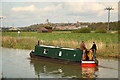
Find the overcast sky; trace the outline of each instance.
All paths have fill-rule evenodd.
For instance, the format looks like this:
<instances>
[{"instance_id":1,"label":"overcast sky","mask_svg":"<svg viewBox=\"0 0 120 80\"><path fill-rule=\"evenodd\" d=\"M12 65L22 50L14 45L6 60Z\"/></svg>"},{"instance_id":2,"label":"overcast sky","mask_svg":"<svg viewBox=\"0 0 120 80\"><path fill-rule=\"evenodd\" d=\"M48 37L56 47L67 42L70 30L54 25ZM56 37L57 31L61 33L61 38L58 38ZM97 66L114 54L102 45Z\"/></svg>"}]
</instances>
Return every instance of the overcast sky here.
<instances>
[{"instance_id":1,"label":"overcast sky","mask_svg":"<svg viewBox=\"0 0 120 80\"><path fill-rule=\"evenodd\" d=\"M91 2L84 1L76 2L57 2L53 1L55 2L40 2L37 0L35 1L37 2L18 2L14 0L11 0L14 2L9 2L6 0L3 2L2 3L2 16L3 16L7 17L3 19L3 26L8 26L8 27L12 26L17 27L27 26L33 24L45 23L45 20L48 19L52 23L63 23L67 22L74 23L78 21L81 22L106 22L107 20L107 11L104 10L104 8L109 7L113 7L114 9L115 10L111 11L111 21L118 21L118 1L110 2L112 1L107 2L109 1L97 2L99 1L95 0Z\"/></svg>"}]
</instances>

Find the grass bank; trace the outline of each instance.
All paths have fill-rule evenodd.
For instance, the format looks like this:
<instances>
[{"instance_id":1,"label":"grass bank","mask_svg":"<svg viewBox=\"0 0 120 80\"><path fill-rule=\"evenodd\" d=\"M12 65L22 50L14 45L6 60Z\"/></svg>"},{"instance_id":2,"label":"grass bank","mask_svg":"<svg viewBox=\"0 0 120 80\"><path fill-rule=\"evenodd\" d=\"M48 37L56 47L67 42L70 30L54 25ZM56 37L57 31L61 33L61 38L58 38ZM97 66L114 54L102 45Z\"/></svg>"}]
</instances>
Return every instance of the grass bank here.
<instances>
[{"instance_id":1,"label":"grass bank","mask_svg":"<svg viewBox=\"0 0 120 80\"><path fill-rule=\"evenodd\" d=\"M118 52L118 34L102 33L44 33L28 32L30 33L26 32L20 33L19 37L18 39L18 34L15 32L3 32L2 35L2 46L5 47L12 48L29 49L34 49L34 47L37 43L37 40L40 40L40 44L47 45L51 45L65 47L75 48L79 48L80 46L81 41L84 40L85 42L86 47L89 49L91 48L93 40L94 41L95 41L97 45L98 48L97 55L104 56L117 57L119 55Z\"/></svg>"}]
</instances>

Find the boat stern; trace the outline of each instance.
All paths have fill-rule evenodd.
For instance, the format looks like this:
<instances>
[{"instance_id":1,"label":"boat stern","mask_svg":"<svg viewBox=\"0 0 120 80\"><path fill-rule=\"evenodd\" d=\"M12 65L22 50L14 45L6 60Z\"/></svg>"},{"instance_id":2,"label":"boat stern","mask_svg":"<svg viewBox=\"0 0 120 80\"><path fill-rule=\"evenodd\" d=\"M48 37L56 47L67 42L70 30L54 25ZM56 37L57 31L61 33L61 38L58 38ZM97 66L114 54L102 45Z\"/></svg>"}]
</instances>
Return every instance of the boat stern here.
<instances>
[{"instance_id":1,"label":"boat stern","mask_svg":"<svg viewBox=\"0 0 120 80\"><path fill-rule=\"evenodd\" d=\"M98 60L95 60L91 61L80 61L82 62L82 66L98 66Z\"/></svg>"}]
</instances>

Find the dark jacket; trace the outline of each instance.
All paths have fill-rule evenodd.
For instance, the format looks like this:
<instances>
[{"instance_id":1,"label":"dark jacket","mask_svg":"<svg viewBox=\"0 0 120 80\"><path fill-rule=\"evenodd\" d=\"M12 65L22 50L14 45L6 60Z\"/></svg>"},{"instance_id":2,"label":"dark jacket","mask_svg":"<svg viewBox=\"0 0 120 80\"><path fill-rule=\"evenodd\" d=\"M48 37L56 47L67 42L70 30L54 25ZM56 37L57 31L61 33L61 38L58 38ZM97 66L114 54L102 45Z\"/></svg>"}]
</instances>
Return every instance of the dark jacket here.
<instances>
[{"instance_id":1,"label":"dark jacket","mask_svg":"<svg viewBox=\"0 0 120 80\"><path fill-rule=\"evenodd\" d=\"M85 45L86 44L82 43L80 45L80 50L82 50L86 49Z\"/></svg>"},{"instance_id":2,"label":"dark jacket","mask_svg":"<svg viewBox=\"0 0 120 80\"><path fill-rule=\"evenodd\" d=\"M95 50L93 49L97 50L96 45L97 44L93 44L92 48L90 49Z\"/></svg>"}]
</instances>

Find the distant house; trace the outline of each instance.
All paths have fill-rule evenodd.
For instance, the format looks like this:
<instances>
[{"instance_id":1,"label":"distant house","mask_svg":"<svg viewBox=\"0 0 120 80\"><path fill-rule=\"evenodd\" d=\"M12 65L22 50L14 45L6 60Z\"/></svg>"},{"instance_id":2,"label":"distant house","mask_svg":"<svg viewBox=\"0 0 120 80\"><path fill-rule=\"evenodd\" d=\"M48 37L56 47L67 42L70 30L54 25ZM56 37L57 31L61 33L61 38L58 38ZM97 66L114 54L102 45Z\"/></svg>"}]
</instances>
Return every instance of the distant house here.
<instances>
[{"instance_id":1,"label":"distant house","mask_svg":"<svg viewBox=\"0 0 120 80\"><path fill-rule=\"evenodd\" d=\"M78 29L86 27L84 28L86 28L89 26L87 25L81 25L77 27Z\"/></svg>"},{"instance_id":2,"label":"distant house","mask_svg":"<svg viewBox=\"0 0 120 80\"><path fill-rule=\"evenodd\" d=\"M13 31L14 30L18 30L15 28L9 28L9 30Z\"/></svg>"},{"instance_id":3,"label":"distant house","mask_svg":"<svg viewBox=\"0 0 120 80\"><path fill-rule=\"evenodd\" d=\"M51 26L48 26L44 28L47 29L50 34L52 31L52 27Z\"/></svg>"},{"instance_id":4,"label":"distant house","mask_svg":"<svg viewBox=\"0 0 120 80\"><path fill-rule=\"evenodd\" d=\"M77 27L73 25L74 26L57 26L56 29L63 30L71 30Z\"/></svg>"},{"instance_id":5,"label":"distant house","mask_svg":"<svg viewBox=\"0 0 120 80\"><path fill-rule=\"evenodd\" d=\"M81 23L77 21L75 24L71 23L67 24L58 24L54 26L54 29L59 30L70 30L79 29L85 27L86 27L87 29L88 25L84 25L80 24Z\"/></svg>"},{"instance_id":6,"label":"distant house","mask_svg":"<svg viewBox=\"0 0 120 80\"><path fill-rule=\"evenodd\" d=\"M56 29L60 30L64 30L65 29L64 26L57 26Z\"/></svg>"},{"instance_id":7,"label":"distant house","mask_svg":"<svg viewBox=\"0 0 120 80\"><path fill-rule=\"evenodd\" d=\"M52 27L50 26L42 26L44 27L39 27L37 30L38 33L52 33Z\"/></svg>"},{"instance_id":8,"label":"distant house","mask_svg":"<svg viewBox=\"0 0 120 80\"><path fill-rule=\"evenodd\" d=\"M40 33L47 33L49 31L43 27L42 27L40 28L39 28L37 32Z\"/></svg>"},{"instance_id":9,"label":"distant house","mask_svg":"<svg viewBox=\"0 0 120 80\"><path fill-rule=\"evenodd\" d=\"M69 26L71 27L67 28L72 30L76 28L76 26Z\"/></svg>"},{"instance_id":10,"label":"distant house","mask_svg":"<svg viewBox=\"0 0 120 80\"><path fill-rule=\"evenodd\" d=\"M2 30L9 30L9 28L2 28Z\"/></svg>"}]
</instances>

